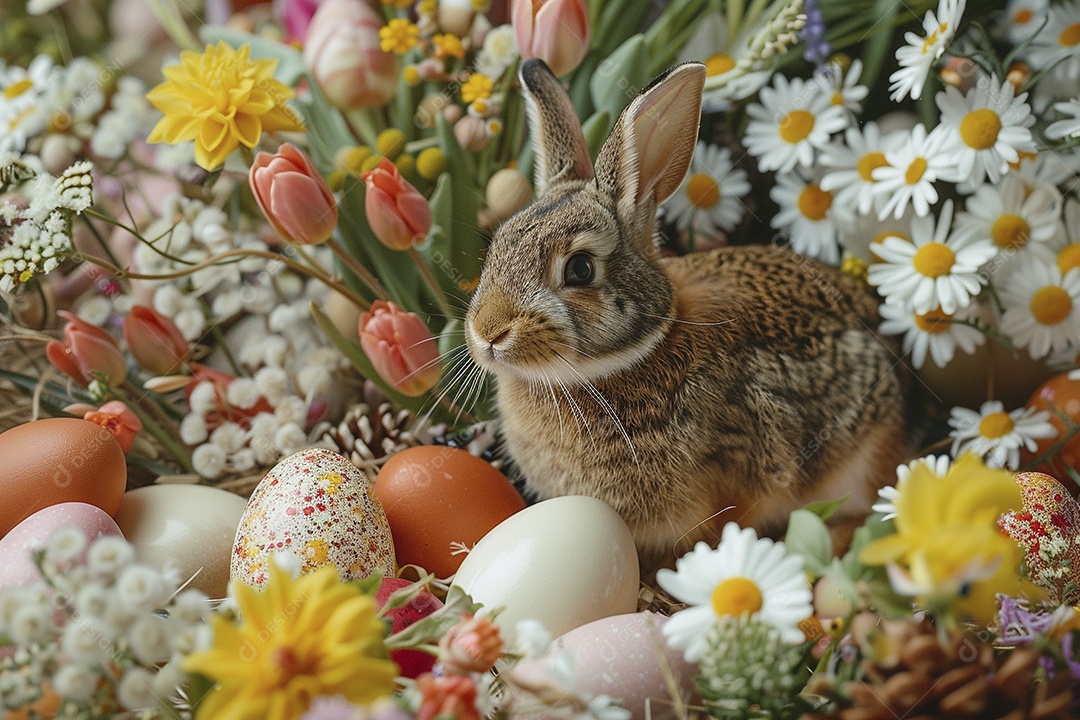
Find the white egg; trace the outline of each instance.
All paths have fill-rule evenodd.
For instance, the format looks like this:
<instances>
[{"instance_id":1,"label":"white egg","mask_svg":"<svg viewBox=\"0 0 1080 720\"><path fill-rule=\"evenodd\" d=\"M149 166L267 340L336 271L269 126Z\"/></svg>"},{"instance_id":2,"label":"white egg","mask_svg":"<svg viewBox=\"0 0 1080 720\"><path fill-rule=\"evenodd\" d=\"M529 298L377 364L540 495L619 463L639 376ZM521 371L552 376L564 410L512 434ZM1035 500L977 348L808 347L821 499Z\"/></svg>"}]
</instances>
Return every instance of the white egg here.
<instances>
[{"instance_id":1,"label":"white egg","mask_svg":"<svg viewBox=\"0 0 1080 720\"><path fill-rule=\"evenodd\" d=\"M488 609L503 608L496 620L512 644L514 625L521 619L540 620L555 637L596 619L636 611L639 588L639 572L636 552L632 537L623 520L610 506L594 498L582 496L565 496L542 501L507 518L479 541L462 563L453 582Z\"/></svg>"}]
</instances>

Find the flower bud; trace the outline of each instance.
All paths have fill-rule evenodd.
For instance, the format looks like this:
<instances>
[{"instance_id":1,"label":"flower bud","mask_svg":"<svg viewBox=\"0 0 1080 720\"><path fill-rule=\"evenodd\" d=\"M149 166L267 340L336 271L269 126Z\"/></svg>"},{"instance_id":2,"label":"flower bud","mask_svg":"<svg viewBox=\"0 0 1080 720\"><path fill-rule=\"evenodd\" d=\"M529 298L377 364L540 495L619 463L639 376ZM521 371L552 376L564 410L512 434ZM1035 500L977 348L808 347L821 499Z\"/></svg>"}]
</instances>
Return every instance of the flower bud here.
<instances>
[{"instance_id":1,"label":"flower bud","mask_svg":"<svg viewBox=\"0 0 1080 720\"><path fill-rule=\"evenodd\" d=\"M439 661L443 666L447 673L463 675L471 673L485 673L490 671L497 660L501 657L503 644L499 629L487 617L475 617L465 612L457 625L451 628L439 641Z\"/></svg>"},{"instance_id":2,"label":"flower bud","mask_svg":"<svg viewBox=\"0 0 1080 720\"><path fill-rule=\"evenodd\" d=\"M376 168L361 174L366 186L365 209L368 221L378 240L391 249L406 250L425 239L432 226L432 215L427 201L419 191L402 177L397 167L388 158L381 158Z\"/></svg>"},{"instance_id":3,"label":"flower bud","mask_svg":"<svg viewBox=\"0 0 1080 720\"><path fill-rule=\"evenodd\" d=\"M421 696L421 702L416 714L417 720L433 720L438 717L453 718L457 720L480 720L480 715L476 706L478 694L475 682L469 675L436 676L429 672L418 677L416 686Z\"/></svg>"},{"instance_id":4,"label":"flower bud","mask_svg":"<svg viewBox=\"0 0 1080 720\"><path fill-rule=\"evenodd\" d=\"M146 306L136 304L124 320L123 327L124 337L130 351L140 366L156 375L166 375L174 373L178 370L189 352L189 346L176 324L169 318Z\"/></svg>"},{"instance_id":5,"label":"flower bud","mask_svg":"<svg viewBox=\"0 0 1080 720\"><path fill-rule=\"evenodd\" d=\"M376 301L367 312L360 315L358 326L361 346L381 377L398 391L408 396L417 397L428 391L438 383L441 372L437 345L428 328L416 314L404 311L392 302Z\"/></svg>"},{"instance_id":6,"label":"flower bud","mask_svg":"<svg viewBox=\"0 0 1080 720\"><path fill-rule=\"evenodd\" d=\"M358 109L385 105L393 96L397 87L399 61L395 54L382 51L378 32L384 23L378 13L362 0L327 0L316 11L308 28L304 51L304 60L320 88L331 104L343 109Z\"/></svg>"},{"instance_id":7,"label":"flower bud","mask_svg":"<svg viewBox=\"0 0 1080 720\"><path fill-rule=\"evenodd\" d=\"M469 152L479 152L487 146L492 137L487 128L487 123L485 119L471 114L467 114L455 123L453 129L455 137L462 148Z\"/></svg>"},{"instance_id":8,"label":"flower bud","mask_svg":"<svg viewBox=\"0 0 1080 720\"><path fill-rule=\"evenodd\" d=\"M86 412L83 417L86 420L102 426L114 436L126 454L131 448L136 436L142 429L143 425L139 418L125 403L115 400L104 403L99 409Z\"/></svg>"},{"instance_id":9,"label":"flower bud","mask_svg":"<svg viewBox=\"0 0 1080 720\"><path fill-rule=\"evenodd\" d=\"M493 174L488 183L486 190L486 203L499 220L505 220L529 203L533 197L533 188L528 178L519 170L515 168L503 168Z\"/></svg>"},{"instance_id":10,"label":"flower bud","mask_svg":"<svg viewBox=\"0 0 1080 720\"><path fill-rule=\"evenodd\" d=\"M511 22L514 29L520 54L523 59L537 58L542 59L556 76L561 76L575 69L582 61L588 49L590 36L588 13L584 0L511 0Z\"/></svg>"},{"instance_id":11,"label":"flower bud","mask_svg":"<svg viewBox=\"0 0 1080 720\"><path fill-rule=\"evenodd\" d=\"M467 36L472 26L476 13L473 0L438 0L437 16L439 28L444 32L453 34L459 37Z\"/></svg>"},{"instance_id":12,"label":"flower bud","mask_svg":"<svg viewBox=\"0 0 1080 720\"><path fill-rule=\"evenodd\" d=\"M281 146L277 154L258 153L249 173L249 182L258 204L280 236L290 242L307 245L319 244L329 240L338 221L338 210L332 193L307 156L287 142Z\"/></svg>"},{"instance_id":13,"label":"flower bud","mask_svg":"<svg viewBox=\"0 0 1080 720\"><path fill-rule=\"evenodd\" d=\"M126 378L126 363L117 341L105 331L66 311L57 311L59 315L68 321L64 328L64 341L50 341L46 347L47 358L55 367L83 386L88 386L95 377L100 377L111 386L118 386Z\"/></svg>"}]
</instances>

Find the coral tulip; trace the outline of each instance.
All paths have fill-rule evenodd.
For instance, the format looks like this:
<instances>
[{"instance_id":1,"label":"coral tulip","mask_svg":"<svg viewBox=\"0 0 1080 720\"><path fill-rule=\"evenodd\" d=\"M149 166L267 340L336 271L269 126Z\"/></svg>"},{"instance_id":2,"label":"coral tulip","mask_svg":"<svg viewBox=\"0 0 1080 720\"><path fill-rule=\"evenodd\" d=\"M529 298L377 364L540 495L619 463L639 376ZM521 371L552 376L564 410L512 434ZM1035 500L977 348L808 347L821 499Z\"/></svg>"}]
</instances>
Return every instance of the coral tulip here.
<instances>
[{"instance_id":1,"label":"coral tulip","mask_svg":"<svg viewBox=\"0 0 1080 720\"><path fill-rule=\"evenodd\" d=\"M431 673L425 673L417 679L416 687L420 691L421 703L416 715L417 720L433 720L439 717L456 718L456 720L480 720L481 716L476 706L478 694L475 682L470 675L455 675L439 677Z\"/></svg>"},{"instance_id":2,"label":"coral tulip","mask_svg":"<svg viewBox=\"0 0 1080 720\"><path fill-rule=\"evenodd\" d=\"M85 413L84 419L104 427L116 438L125 454L131 449L136 435L143 429L143 424L134 412L123 402L113 400L105 403L99 408Z\"/></svg>"},{"instance_id":3,"label":"coral tulip","mask_svg":"<svg viewBox=\"0 0 1080 720\"><path fill-rule=\"evenodd\" d=\"M426 199L416 188L403 178L394 163L385 158L381 158L378 167L361 175L367 187L365 206L368 221L378 240L391 249L405 250L424 240L431 228L432 218L430 207Z\"/></svg>"},{"instance_id":4,"label":"coral tulip","mask_svg":"<svg viewBox=\"0 0 1080 720\"><path fill-rule=\"evenodd\" d=\"M308 28L304 49L304 60L323 93L332 104L341 109L359 109L384 105L392 98L397 88L400 62L395 54L383 51L380 46L379 31L383 24L382 17L363 0L326 0L315 13Z\"/></svg>"},{"instance_id":5,"label":"coral tulip","mask_svg":"<svg viewBox=\"0 0 1080 720\"><path fill-rule=\"evenodd\" d=\"M434 339L427 327L416 314L404 311L392 302L377 301L359 318L359 334L362 348L381 377L401 393L413 397L419 396L435 386L440 377L439 353Z\"/></svg>"},{"instance_id":6,"label":"coral tulip","mask_svg":"<svg viewBox=\"0 0 1080 720\"><path fill-rule=\"evenodd\" d=\"M130 351L139 365L145 369L157 375L166 375L176 372L188 355L189 346L176 324L169 318L146 306L135 305L124 320L123 333Z\"/></svg>"},{"instance_id":7,"label":"coral tulip","mask_svg":"<svg viewBox=\"0 0 1080 720\"><path fill-rule=\"evenodd\" d=\"M523 59L541 58L557 77L574 70L582 61L588 49L590 36L588 13L584 0L511 0L511 23L514 29L520 54Z\"/></svg>"},{"instance_id":8,"label":"coral tulip","mask_svg":"<svg viewBox=\"0 0 1080 720\"><path fill-rule=\"evenodd\" d=\"M88 386L97 376L112 386L120 385L126 377L126 361L117 341L105 331L66 311L58 311L59 315L68 321L64 328L64 342L50 341L46 347L47 358L58 369L83 386Z\"/></svg>"},{"instance_id":9,"label":"coral tulip","mask_svg":"<svg viewBox=\"0 0 1080 720\"><path fill-rule=\"evenodd\" d=\"M258 204L279 235L290 242L306 245L320 244L330 239L338 219L338 210L333 194L308 157L294 146L287 143L281 146L276 154L261 152L257 155L249 173L249 182Z\"/></svg>"}]
</instances>

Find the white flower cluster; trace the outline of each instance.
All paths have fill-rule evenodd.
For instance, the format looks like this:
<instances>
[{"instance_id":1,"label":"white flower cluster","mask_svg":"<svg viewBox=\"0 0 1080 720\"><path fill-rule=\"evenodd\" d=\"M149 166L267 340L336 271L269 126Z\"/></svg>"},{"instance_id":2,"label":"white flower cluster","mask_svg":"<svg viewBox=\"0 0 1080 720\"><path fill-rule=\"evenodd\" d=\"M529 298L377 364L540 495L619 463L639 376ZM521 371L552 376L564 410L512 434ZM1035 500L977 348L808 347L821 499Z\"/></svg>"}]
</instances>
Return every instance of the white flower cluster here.
<instances>
[{"instance_id":1,"label":"white flower cluster","mask_svg":"<svg viewBox=\"0 0 1080 720\"><path fill-rule=\"evenodd\" d=\"M111 97L108 110L100 116L90 139L90 148L92 153L103 158L118 159L125 155L130 145L138 138L146 136L152 128L156 120L155 112L146 99L147 88L141 80L130 76L123 76L117 82L115 91Z\"/></svg>"},{"instance_id":2,"label":"white flower cluster","mask_svg":"<svg viewBox=\"0 0 1080 720\"><path fill-rule=\"evenodd\" d=\"M184 656L209 647L213 634L205 619L210 610L207 597L196 589L179 591L176 577L136 562L133 547L120 537L104 536L89 543L82 530L66 528L55 531L36 559L42 578L32 586L0 589L0 707L10 710L24 709L40 699L43 683L49 683L61 697L60 717L105 717L121 712L154 709L171 703L188 678L179 665Z\"/></svg>"},{"instance_id":3,"label":"white flower cluster","mask_svg":"<svg viewBox=\"0 0 1080 720\"><path fill-rule=\"evenodd\" d=\"M36 276L50 273L72 252L71 215L81 213L92 205L92 164L83 160L71 166L57 178L44 173L32 177L27 184L25 195L27 202L25 208L9 201L0 202L0 291L9 292ZM0 172L6 175L31 172L10 155L6 163L0 166Z\"/></svg>"}]
</instances>

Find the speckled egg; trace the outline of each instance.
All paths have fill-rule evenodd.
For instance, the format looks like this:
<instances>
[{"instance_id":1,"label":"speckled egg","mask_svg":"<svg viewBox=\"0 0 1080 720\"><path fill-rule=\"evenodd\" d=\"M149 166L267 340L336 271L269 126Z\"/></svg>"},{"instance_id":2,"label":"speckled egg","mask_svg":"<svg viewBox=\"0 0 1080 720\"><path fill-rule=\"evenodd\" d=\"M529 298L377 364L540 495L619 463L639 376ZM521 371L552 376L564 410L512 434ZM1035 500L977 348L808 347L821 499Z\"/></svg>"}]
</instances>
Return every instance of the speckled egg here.
<instances>
[{"instance_id":1,"label":"speckled egg","mask_svg":"<svg viewBox=\"0 0 1080 720\"><path fill-rule=\"evenodd\" d=\"M267 564L273 553L283 553L295 556L305 574L328 564L334 564L344 580L364 578L376 570L391 576L396 570L393 542L384 511L365 475L345 458L327 449L317 448L296 453L279 462L259 483L248 502L237 529L230 564L230 578L259 588L267 581Z\"/></svg>"},{"instance_id":2,"label":"speckled egg","mask_svg":"<svg viewBox=\"0 0 1080 720\"><path fill-rule=\"evenodd\" d=\"M619 699L622 707L631 712L631 720L641 720L674 717L671 693L666 677L674 678L681 701L693 699L695 667L685 661L681 653L667 645L662 635L662 628L666 618L656 613L644 612L623 614L600 619L574 629L556 639L544 655L522 661L512 669L515 675L539 683L553 676L548 666L565 652L575 669L574 685L568 689L588 697L603 695ZM513 716L522 718L539 717L523 707L514 709Z\"/></svg>"}]
</instances>

